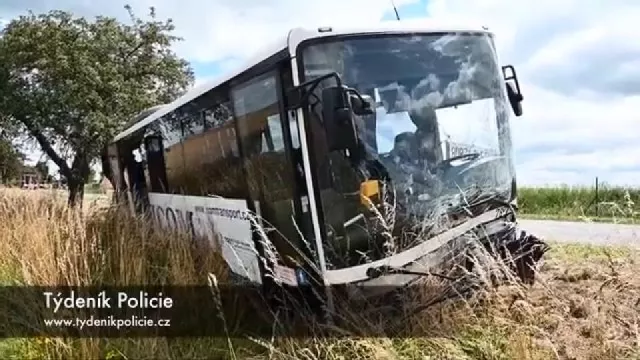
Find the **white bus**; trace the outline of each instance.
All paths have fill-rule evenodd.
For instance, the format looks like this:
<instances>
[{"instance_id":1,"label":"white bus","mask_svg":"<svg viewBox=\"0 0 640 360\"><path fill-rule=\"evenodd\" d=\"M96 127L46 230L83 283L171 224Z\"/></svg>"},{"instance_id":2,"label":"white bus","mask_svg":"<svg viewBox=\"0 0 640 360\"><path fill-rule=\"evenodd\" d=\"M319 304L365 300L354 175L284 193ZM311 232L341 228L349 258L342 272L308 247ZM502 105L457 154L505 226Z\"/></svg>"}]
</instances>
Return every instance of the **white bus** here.
<instances>
[{"instance_id":1,"label":"white bus","mask_svg":"<svg viewBox=\"0 0 640 360\"><path fill-rule=\"evenodd\" d=\"M187 230L218 242L232 271L251 282L263 285L271 268L279 280L294 287L314 281L324 285L356 284L373 285L406 284L420 275L404 275L402 271L432 268L443 260L442 251L462 241L469 232L501 233L488 239L515 240L516 186L510 128L510 114L521 115L522 94L512 66L500 66L491 32L487 28L436 24L407 25L397 22L388 26L362 29L293 29L242 67L191 91L169 104L146 111L109 144L105 167L120 194L125 193L139 211L150 211L166 226L185 226ZM450 153L445 143L465 144L465 149L484 149ZM264 238L277 250L278 260L270 259ZM251 220L256 213L262 226Z\"/></svg>"}]
</instances>

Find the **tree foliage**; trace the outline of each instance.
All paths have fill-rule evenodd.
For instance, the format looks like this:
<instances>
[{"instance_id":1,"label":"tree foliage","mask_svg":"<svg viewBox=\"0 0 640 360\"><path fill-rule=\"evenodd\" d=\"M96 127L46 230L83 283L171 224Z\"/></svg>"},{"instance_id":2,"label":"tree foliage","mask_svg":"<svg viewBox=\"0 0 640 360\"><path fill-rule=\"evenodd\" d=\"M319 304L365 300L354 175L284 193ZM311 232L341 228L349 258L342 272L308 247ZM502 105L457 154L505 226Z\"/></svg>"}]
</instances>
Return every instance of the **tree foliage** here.
<instances>
[{"instance_id":1,"label":"tree foliage","mask_svg":"<svg viewBox=\"0 0 640 360\"><path fill-rule=\"evenodd\" d=\"M34 168L39 174L42 180L43 181L48 182L50 176L49 173L49 167L46 160L44 161L39 161L35 164Z\"/></svg>"},{"instance_id":2,"label":"tree foliage","mask_svg":"<svg viewBox=\"0 0 640 360\"><path fill-rule=\"evenodd\" d=\"M96 173L91 167L89 175L85 181L85 184L89 184L95 181Z\"/></svg>"},{"instance_id":3,"label":"tree foliage","mask_svg":"<svg viewBox=\"0 0 640 360\"><path fill-rule=\"evenodd\" d=\"M13 20L0 32L0 108L10 123L19 125L26 134L37 141L43 152L60 168L60 172L70 186L69 202L73 204L83 196L83 186L90 175L90 165L106 144L129 119L144 109L157 104L170 102L183 93L194 81L193 73L187 61L177 56L171 49L172 44L181 39L173 35L174 26L171 20L159 21L151 7L148 22L139 18L126 6L130 19L130 24L119 23L115 18L97 17L93 22L60 10L38 15L31 13Z\"/></svg>"},{"instance_id":4,"label":"tree foliage","mask_svg":"<svg viewBox=\"0 0 640 360\"><path fill-rule=\"evenodd\" d=\"M10 140L10 139L0 134L0 183L4 183L6 184L19 179L24 163L25 157Z\"/></svg>"}]
</instances>

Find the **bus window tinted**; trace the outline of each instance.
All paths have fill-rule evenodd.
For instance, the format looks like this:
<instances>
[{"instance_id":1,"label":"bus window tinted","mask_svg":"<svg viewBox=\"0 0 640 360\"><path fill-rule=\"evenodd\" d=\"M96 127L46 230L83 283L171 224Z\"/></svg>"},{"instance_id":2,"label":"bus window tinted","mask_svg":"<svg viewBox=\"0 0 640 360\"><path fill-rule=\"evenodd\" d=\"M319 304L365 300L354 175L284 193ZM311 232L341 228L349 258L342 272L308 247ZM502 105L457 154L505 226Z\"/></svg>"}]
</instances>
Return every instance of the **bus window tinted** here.
<instances>
[{"instance_id":1,"label":"bus window tinted","mask_svg":"<svg viewBox=\"0 0 640 360\"><path fill-rule=\"evenodd\" d=\"M187 195L202 196L214 195L230 198L244 198L248 197L241 160L238 152L233 119L228 92L224 90L218 90L204 95L199 102L202 108L203 131L199 134L195 134L184 138L184 173L181 184L181 192Z\"/></svg>"}]
</instances>

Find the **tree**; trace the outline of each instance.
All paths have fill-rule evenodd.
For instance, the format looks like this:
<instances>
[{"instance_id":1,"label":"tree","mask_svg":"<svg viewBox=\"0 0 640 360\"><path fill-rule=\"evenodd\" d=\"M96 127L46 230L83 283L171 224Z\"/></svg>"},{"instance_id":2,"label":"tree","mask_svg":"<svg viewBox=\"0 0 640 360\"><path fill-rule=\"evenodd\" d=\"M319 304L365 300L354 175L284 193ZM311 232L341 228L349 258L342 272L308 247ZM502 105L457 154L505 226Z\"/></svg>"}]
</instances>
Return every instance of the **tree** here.
<instances>
[{"instance_id":1,"label":"tree","mask_svg":"<svg viewBox=\"0 0 640 360\"><path fill-rule=\"evenodd\" d=\"M90 168L89 176L87 178L85 184L89 184L95 181L96 174L95 170Z\"/></svg>"},{"instance_id":2,"label":"tree","mask_svg":"<svg viewBox=\"0 0 640 360\"><path fill-rule=\"evenodd\" d=\"M41 178L43 181L47 181L49 176L49 169L48 165L46 161L38 161L34 167L36 171L40 174Z\"/></svg>"},{"instance_id":3,"label":"tree","mask_svg":"<svg viewBox=\"0 0 640 360\"><path fill-rule=\"evenodd\" d=\"M24 164L25 157L9 139L0 136L0 183L7 183L19 178Z\"/></svg>"},{"instance_id":4,"label":"tree","mask_svg":"<svg viewBox=\"0 0 640 360\"><path fill-rule=\"evenodd\" d=\"M59 10L39 15L31 14L12 20L0 33L0 108L6 121L18 126L31 138L35 139L46 156L58 166L69 187L69 204L82 203L84 185L90 175L90 165L107 143L128 120L144 109L157 104L171 102L193 84L194 78L190 65L171 50L172 44L181 39L173 35L174 26L171 20L156 21L155 9L150 8L150 21L144 21L134 15L129 6L125 6L132 24L123 24L113 18L97 17L94 22Z\"/></svg>"}]
</instances>

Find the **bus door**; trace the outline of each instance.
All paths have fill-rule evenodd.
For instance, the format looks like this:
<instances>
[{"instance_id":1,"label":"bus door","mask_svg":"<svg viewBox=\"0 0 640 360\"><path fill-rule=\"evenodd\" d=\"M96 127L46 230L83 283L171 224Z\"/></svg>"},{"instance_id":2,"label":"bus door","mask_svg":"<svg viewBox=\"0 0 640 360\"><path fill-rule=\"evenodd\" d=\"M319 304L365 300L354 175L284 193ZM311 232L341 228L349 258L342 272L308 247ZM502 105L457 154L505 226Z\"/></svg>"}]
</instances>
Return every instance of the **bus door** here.
<instances>
[{"instance_id":1,"label":"bus door","mask_svg":"<svg viewBox=\"0 0 640 360\"><path fill-rule=\"evenodd\" d=\"M284 89L290 88L292 83L290 67L284 63L275 70L257 76L232 88L232 98L251 201L255 204L255 209L262 221L262 228L279 254L279 263L274 270L277 278L280 270L283 282L297 285L297 279L306 259L313 259L313 246L308 240L312 239L309 224L309 210L305 212L302 200L306 192L300 157L295 155L300 151L300 147L295 119L285 112Z\"/></svg>"}]
</instances>

